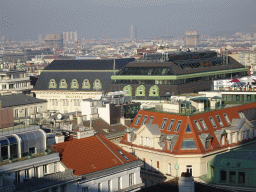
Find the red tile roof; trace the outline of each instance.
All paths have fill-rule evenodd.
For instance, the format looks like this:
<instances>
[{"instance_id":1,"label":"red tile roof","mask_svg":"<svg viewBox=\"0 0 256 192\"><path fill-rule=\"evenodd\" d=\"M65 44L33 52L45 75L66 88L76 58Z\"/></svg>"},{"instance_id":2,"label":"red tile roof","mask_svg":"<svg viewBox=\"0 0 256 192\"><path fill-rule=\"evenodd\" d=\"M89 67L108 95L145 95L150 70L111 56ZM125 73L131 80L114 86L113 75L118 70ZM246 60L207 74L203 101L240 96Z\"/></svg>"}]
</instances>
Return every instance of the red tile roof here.
<instances>
[{"instance_id":1,"label":"red tile roof","mask_svg":"<svg viewBox=\"0 0 256 192\"><path fill-rule=\"evenodd\" d=\"M138 160L138 159L118 146L114 144L103 136L98 134L98 135L93 136L85 138L72 140L71 141L67 141L63 143L56 144L57 151L59 152L61 157L61 161L65 164L66 167L73 169L75 175L83 175L94 172L99 171L127 163ZM129 159L128 161L117 151L119 150Z\"/></svg>"},{"instance_id":2,"label":"red tile roof","mask_svg":"<svg viewBox=\"0 0 256 192\"><path fill-rule=\"evenodd\" d=\"M130 127L135 127L133 128L139 129L142 125L143 117L147 115L148 117L145 123L147 124L151 116L155 116L152 124L156 124L160 127L162 123L164 118L168 118L164 128L160 131L166 135L174 134L172 135L179 135L176 143L173 149L172 153L181 154L187 153L190 154L194 154L203 153L225 147L228 145L221 146L214 132L214 131L219 130L224 127L228 127L230 126L225 119L223 114L226 113L231 123L233 119L240 119L238 112L241 111L247 112L245 111L256 109L256 103L249 103L251 104L242 105L213 111L209 112L202 113L190 116L184 116L175 114L163 113L147 111L142 111L144 110L139 111ZM184 138L194 138L197 150L181 150L181 146ZM212 147L206 151L199 137L202 133L209 134L213 137L211 145ZM132 144L127 141L126 134L122 139L120 143L125 144ZM179 131L175 132L175 128L178 121L182 121L180 126ZM197 120L202 129L200 132L197 128L195 124L194 120ZM167 130L168 127L171 120L175 120L171 130ZM203 119L207 127L207 130L204 130L202 123L201 124L200 119ZM209 117L211 117L215 120L216 127L213 127ZM221 126L217 120L216 115L219 116L224 126ZM186 129L188 122L192 131L186 133ZM136 120L140 114L141 116L139 123L135 125ZM171 152L168 149L163 149L167 152ZM138 147L144 148L146 147L139 146ZM153 148L150 149L154 150Z\"/></svg>"}]
</instances>

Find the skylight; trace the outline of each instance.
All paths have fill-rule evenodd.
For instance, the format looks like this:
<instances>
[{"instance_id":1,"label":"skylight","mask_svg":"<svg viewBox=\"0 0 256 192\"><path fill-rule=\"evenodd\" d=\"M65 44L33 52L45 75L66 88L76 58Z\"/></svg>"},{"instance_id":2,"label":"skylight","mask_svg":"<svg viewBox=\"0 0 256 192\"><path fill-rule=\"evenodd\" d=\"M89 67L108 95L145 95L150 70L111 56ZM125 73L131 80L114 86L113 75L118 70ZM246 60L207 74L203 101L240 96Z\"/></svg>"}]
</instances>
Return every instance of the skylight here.
<instances>
[{"instance_id":1,"label":"skylight","mask_svg":"<svg viewBox=\"0 0 256 192\"><path fill-rule=\"evenodd\" d=\"M189 122L187 125L186 132L192 132L191 129L191 128L189 124Z\"/></svg>"},{"instance_id":2,"label":"skylight","mask_svg":"<svg viewBox=\"0 0 256 192\"><path fill-rule=\"evenodd\" d=\"M202 131L201 126L200 126L198 121L196 120L194 120L196 126L199 132L200 131L201 132Z\"/></svg>"},{"instance_id":3,"label":"skylight","mask_svg":"<svg viewBox=\"0 0 256 192\"><path fill-rule=\"evenodd\" d=\"M168 127L167 130L171 130L173 126L174 122L173 118L170 122Z\"/></svg>"},{"instance_id":4,"label":"skylight","mask_svg":"<svg viewBox=\"0 0 256 192\"><path fill-rule=\"evenodd\" d=\"M225 114L223 114L225 119L228 124L230 124L230 121L228 116L226 115L228 114L223 113Z\"/></svg>"},{"instance_id":5,"label":"skylight","mask_svg":"<svg viewBox=\"0 0 256 192\"><path fill-rule=\"evenodd\" d=\"M138 116L135 122L135 125L138 125L139 121L140 121L141 115L138 115Z\"/></svg>"},{"instance_id":6,"label":"skylight","mask_svg":"<svg viewBox=\"0 0 256 192\"><path fill-rule=\"evenodd\" d=\"M145 115L142 122L142 125L145 124L146 121L148 116L146 115Z\"/></svg>"},{"instance_id":7,"label":"skylight","mask_svg":"<svg viewBox=\"0 0 256 192\"><path fill-rule=\"evenodd\" d=\"M181 148L183 150L192 150L197 149L195 142L193 138L189 139L183 139L182 145Z\"/></svg>"},{"instance_id":8,"label":"skylight","mask_svg":"<svg viewBox=\"0 0 256 192\"><path fill-rule=\"evenodd\" d=\"M149 120L148 124L152 124L154 117L155 116L151 116Z\"/></svg>"},{"instance_id":9,"label":"skylight","mask_svg":"<svg viewBox=\"0 0 256 192\"><path fill-rule=\"evenodd\" d=\"M124 155L122 151L118 150L116 151L127 161L129 161L129 158Z\"/></svg>"},{"instance_id":10,"label":"skylight","mask_svg":"<svg viewBox=\"0 0 256 192\"><path fill-rule=\"evenodd\" d=\"M200 121L203 126L204 130L208 130L208 129L203 119L200 119Z\"/></svg>"},{"instance_id":11,"label":"skylight","mask_svg":"<svg viewBox=\"0 0 256 192\"><path fill-rule=\"evenodd\" d=\"M209 118L214 128L215 126L216 128L216 124L213 118L213 117L210 116Z\"/></svg>"},{"instance_id":12,"label":"skylight","mask_svg":"<svg viewBox=\"0 0 256 192\"><path fill-rule=\"evenodd\" d=\"M176 126L175 131L178 132L181 125L181 122L183 121L178 121Z\"/></svg>"},{"instance_id":13,"label":"skylight","mask_svg":"<svg viewBox=\"0 0 256 192\"><path fill-rule=\"evenodd\" d=\"M167 119L165 119L167 118L163 119L163 121L161 125L160 129L164 129L165 125L166 125Z\"/></svg>"},{"instance_id":14,"label":"skylight","mask_svg":"<svg viewBox=\"0 0 256 192\"><path fill-rule=\"evenodd\" d=\"M223 123L219 115L216 115L217 121L219 122L220 126L223 126Z\"/></svg>"}]
</instances>

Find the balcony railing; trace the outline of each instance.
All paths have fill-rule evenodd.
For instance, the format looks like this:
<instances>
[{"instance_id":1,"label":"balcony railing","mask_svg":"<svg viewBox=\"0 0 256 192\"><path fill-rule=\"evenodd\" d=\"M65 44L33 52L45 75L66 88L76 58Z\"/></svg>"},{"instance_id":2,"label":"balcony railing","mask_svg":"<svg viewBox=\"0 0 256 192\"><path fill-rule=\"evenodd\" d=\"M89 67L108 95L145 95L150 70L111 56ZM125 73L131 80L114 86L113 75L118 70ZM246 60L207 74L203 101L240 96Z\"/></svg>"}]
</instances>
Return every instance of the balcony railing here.
<instances>
[{"instance_id":1,"label":"balcony railing","mask_svg":"<svg viewBox=\"0 0 256 192\"><path fill-rule=\"evenodd\" d=\"M57 151L56 146L50 146L46 148L36 149L36 153L28 152L14 154L6 156L0 156L0 166L8 164L22 161L39 157L44 156L50 154L57 153Z\"/></svg>"}]
</instances>

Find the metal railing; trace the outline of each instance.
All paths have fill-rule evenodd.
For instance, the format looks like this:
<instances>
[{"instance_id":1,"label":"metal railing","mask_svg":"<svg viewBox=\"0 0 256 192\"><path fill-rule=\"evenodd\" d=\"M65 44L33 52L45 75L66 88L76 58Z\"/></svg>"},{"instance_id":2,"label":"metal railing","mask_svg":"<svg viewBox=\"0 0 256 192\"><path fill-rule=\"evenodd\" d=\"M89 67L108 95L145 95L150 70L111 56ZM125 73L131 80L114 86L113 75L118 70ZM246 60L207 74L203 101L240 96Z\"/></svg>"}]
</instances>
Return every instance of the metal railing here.
<instances>
[{"instance_id":1,"label":"metal railing","mask_svg":"<svg viewBox=\"0 0 256 192\"><path fill-rule=\"evenodd\" d=\"M17 133L22 132L33 130L36 130L40 128L41 127L37 124L28 124L30 125L22 124L17 124L19 125L9 127L7 128L1 128L0 126L0 136L6 135L13 134Z\"/></svg>"},{"instance_id":2,"label":"metal railing","mask_svg":"<svg viewBox=\"0 0 256 192\"><path fill-rule=\"evenodd\" d=\"M0 156L0 166L4 165L21 161L35 158L43 156L50 154L57 153L57 151L56 146L53 145L46 148L36 149L36 151L34 152L28 152L18 153L6 156Z\"/></svg>"}]
</instances>

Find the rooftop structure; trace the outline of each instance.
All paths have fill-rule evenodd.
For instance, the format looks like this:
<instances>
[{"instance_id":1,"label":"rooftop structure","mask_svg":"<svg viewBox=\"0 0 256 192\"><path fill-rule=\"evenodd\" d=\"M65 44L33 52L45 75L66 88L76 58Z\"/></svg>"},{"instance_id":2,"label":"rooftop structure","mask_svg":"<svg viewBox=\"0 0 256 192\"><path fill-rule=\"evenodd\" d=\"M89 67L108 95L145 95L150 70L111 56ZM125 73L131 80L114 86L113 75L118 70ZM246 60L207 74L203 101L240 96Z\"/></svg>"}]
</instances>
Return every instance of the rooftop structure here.
<instances>
[{"instance_id":1,"label":"rooftop structure","mask_svg":"<svg viewBox=\"0 0 256 192\"><path fill-rule=\"evenodd\" d=\"M186 31L185 36L185 42L186 46L194 46L194 47L198 46L198 40L199 36L197 31Z\"/></svg>"},{"instance_id":2,"label":"rooftop structure","mask_svg":"<svg viewBox=\"0 0 256 192\"><path fill-rule=\"evenodd\" d=\"M62 48L63 46L63 35L61 34L46 34L44 41L45 41L45 47L50 48Z\"/></svg>"}]
</instances>

